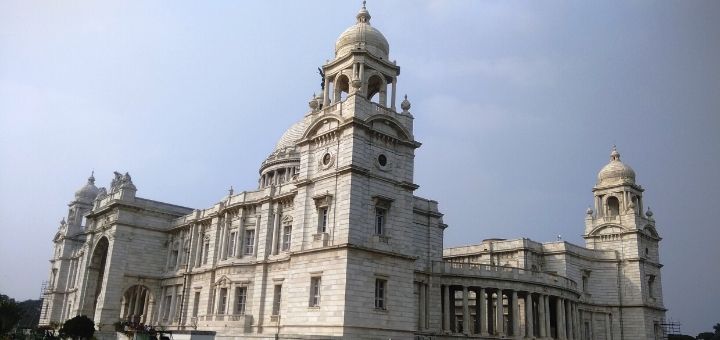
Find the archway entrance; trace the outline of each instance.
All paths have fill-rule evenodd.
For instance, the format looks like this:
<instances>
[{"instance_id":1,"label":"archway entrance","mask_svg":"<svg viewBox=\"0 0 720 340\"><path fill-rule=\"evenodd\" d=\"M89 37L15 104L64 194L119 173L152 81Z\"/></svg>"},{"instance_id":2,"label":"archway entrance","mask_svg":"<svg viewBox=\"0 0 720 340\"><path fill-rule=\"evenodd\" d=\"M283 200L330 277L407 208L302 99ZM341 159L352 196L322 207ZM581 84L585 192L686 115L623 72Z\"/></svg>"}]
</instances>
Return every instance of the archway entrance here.
<instances>
[{"instance_id":1,"label":"archway entrance","mask_svg":"<svg viewBox=\"0 0 720 340\"><path fill-rule=\"evenodd\" d=\"M103 279L104 279L107 256L109 245L108 238L102 237L96 245L91 258L87 269L86 294L84 308L88 315L94 318L97 305L101 294Z\"/></svg>"},{"instance_id":2,"label":"archway entrance","mask_svg":"<svg viewBox=\"0 0 720 340\"><path fill-rule=\"evenodd\" d=\"M149 289L142 285L134 285L127 289L123 295L120 315L122 320L134 323L140 323L145 324L148 320L147 316L151 313L149 306L152 299Z\"/></svg>"}]
</instances>

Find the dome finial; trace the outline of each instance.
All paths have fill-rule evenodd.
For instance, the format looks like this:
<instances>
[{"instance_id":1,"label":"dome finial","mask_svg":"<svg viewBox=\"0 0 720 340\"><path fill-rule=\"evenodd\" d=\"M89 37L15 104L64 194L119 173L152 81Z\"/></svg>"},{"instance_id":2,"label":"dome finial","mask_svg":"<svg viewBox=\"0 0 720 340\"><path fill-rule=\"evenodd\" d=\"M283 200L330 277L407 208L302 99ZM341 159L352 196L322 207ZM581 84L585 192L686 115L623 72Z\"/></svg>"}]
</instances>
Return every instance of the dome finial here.
<instances>
[{"instance_id":1,"label":"dome finial","mask_svg":"<svg viewBox=\"0 0 720 340\"><path fill-rule=\"evenodd\" d=\"M371 16L368 11L366 7L366 1L362 1L362 7L358 13L356 17L358 23L368 23L371 18Z\"/></svg>"},{"instance_id":2,"label":"dome finial","mask_svg":"<svg viewBox=\"0 0 720 340\"><path fill-rule=\"evenodd\" d=\"M610 156L610 160L613 161L620 161L620 154L617 150L616 145L613 145L611 154Z\"/></svg>"},{"instance_id":3,"label":"dome finial","mask_svg":"<svg viewBox=\"0 0 720 340\"><path fill-rule=\"evenodd\" d=\"M94 184L95 180L94 175L94 170L91 171L91 175L88 179L88 183L90 184Z\"/></svg>"}]
</instances>

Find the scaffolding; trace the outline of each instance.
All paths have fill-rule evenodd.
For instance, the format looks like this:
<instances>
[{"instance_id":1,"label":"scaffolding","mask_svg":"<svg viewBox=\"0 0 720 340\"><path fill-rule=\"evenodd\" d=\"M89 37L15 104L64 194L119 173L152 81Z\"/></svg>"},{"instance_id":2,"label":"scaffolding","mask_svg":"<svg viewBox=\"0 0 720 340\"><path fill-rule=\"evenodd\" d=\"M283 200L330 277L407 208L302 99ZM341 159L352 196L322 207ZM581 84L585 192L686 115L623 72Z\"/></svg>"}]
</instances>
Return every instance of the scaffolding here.
<instances>
[{"instance_id":1,"label":"scaffolding","mask_svg":"<svg viewBox=\"0 0 720 340\"><path fill-rule=\"evenodd\" d=\"M662 327L663 333L663 339L668 339L669 335L677 335L681 334L681 325L678 321L669 320L659 325Z\"/></svg>"}]
</instances>

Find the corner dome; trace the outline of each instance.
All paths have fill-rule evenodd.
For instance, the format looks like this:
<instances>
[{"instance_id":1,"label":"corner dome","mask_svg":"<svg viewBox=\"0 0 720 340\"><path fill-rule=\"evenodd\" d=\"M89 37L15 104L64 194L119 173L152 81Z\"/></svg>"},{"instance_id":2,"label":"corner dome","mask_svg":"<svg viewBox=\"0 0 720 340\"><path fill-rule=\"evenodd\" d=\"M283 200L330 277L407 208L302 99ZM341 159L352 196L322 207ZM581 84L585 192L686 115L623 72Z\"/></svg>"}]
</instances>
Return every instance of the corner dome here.
<instances>
[{"instance_id":1,"label":"corner dome","mask_svg":"<svg viewBox=\"0 0 720 340\"><path fill-rule=\"evenodd\" d=\"M335 58L348 53L354 49L358 48L366 50L372 54L382 58L387 59L389 55L389 44L387 40L381 32L370 25L369 21L371 17L363 1L363 6L356 16L357 20L356 24L345 30L338 38L335 45Z\"/></svg>"},{"instance_id":2,"label":"corner dome","mask_svg":"<svg viewBox=\"0 0 720 340\"><path fill-rule=\"evenodd\" d=\"M636 175L634 170L629 166L620 161L620 155L615 146L613 148L610 158L610 162L602 168L598 174L598 185L605 185L626 183L635 184Z\"/></svg>"},{"instance_id":3,"label":"corner dome","mask_svg":"<svg viewBox=\"0 0 720 340\"><path fill-rule=\"evenodd\" d=\"M75 199L87 202L92 202L97 196L100 191L101 190L94 185L95 179L94 174L90 174L92 175L88 178L88 182L81 188L75 192Z\"/></svg>"}]
</instances>

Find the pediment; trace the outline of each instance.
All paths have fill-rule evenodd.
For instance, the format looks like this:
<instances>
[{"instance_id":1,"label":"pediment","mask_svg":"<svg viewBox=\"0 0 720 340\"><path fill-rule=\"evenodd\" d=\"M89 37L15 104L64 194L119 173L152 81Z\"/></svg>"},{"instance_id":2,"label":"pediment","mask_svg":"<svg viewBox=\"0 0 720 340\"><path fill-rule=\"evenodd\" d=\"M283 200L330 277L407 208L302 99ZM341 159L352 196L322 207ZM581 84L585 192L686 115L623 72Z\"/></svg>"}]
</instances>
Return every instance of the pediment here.
<instances>
[{"instance_id":1,"label":"pediment","mask_svg":"<svg viewBox=\"0 0 720 340\"><path fill-rule=\"evenodd\" d=\"M222 275L217 281L216 279L215 285L218 286L223 286L228 285L232 282L226 275Z\"/></svg>"},{"instance_id":2,"label":"pediment","mask_svg":"<svg viewBox=\"0 0 720 340\"><path fill-rule=\"evenodd\" d=\"M624 230L623 228L617 225L604 225L596 228L590 232L591 237L592 236L597 236L614 235L622 233Z\"/></svg>"},{"instance_id":3,"label":"pediment","mask_svg":"<svg viewBox=\"0 0 720 340\"><path fill-rule=\"evenodd\" d=\"M387 115L381 114L371 116L366 122L372 130L397 139L405 141L412 141L411 134L394 118Z\"/></svg>"}]
</instances>

